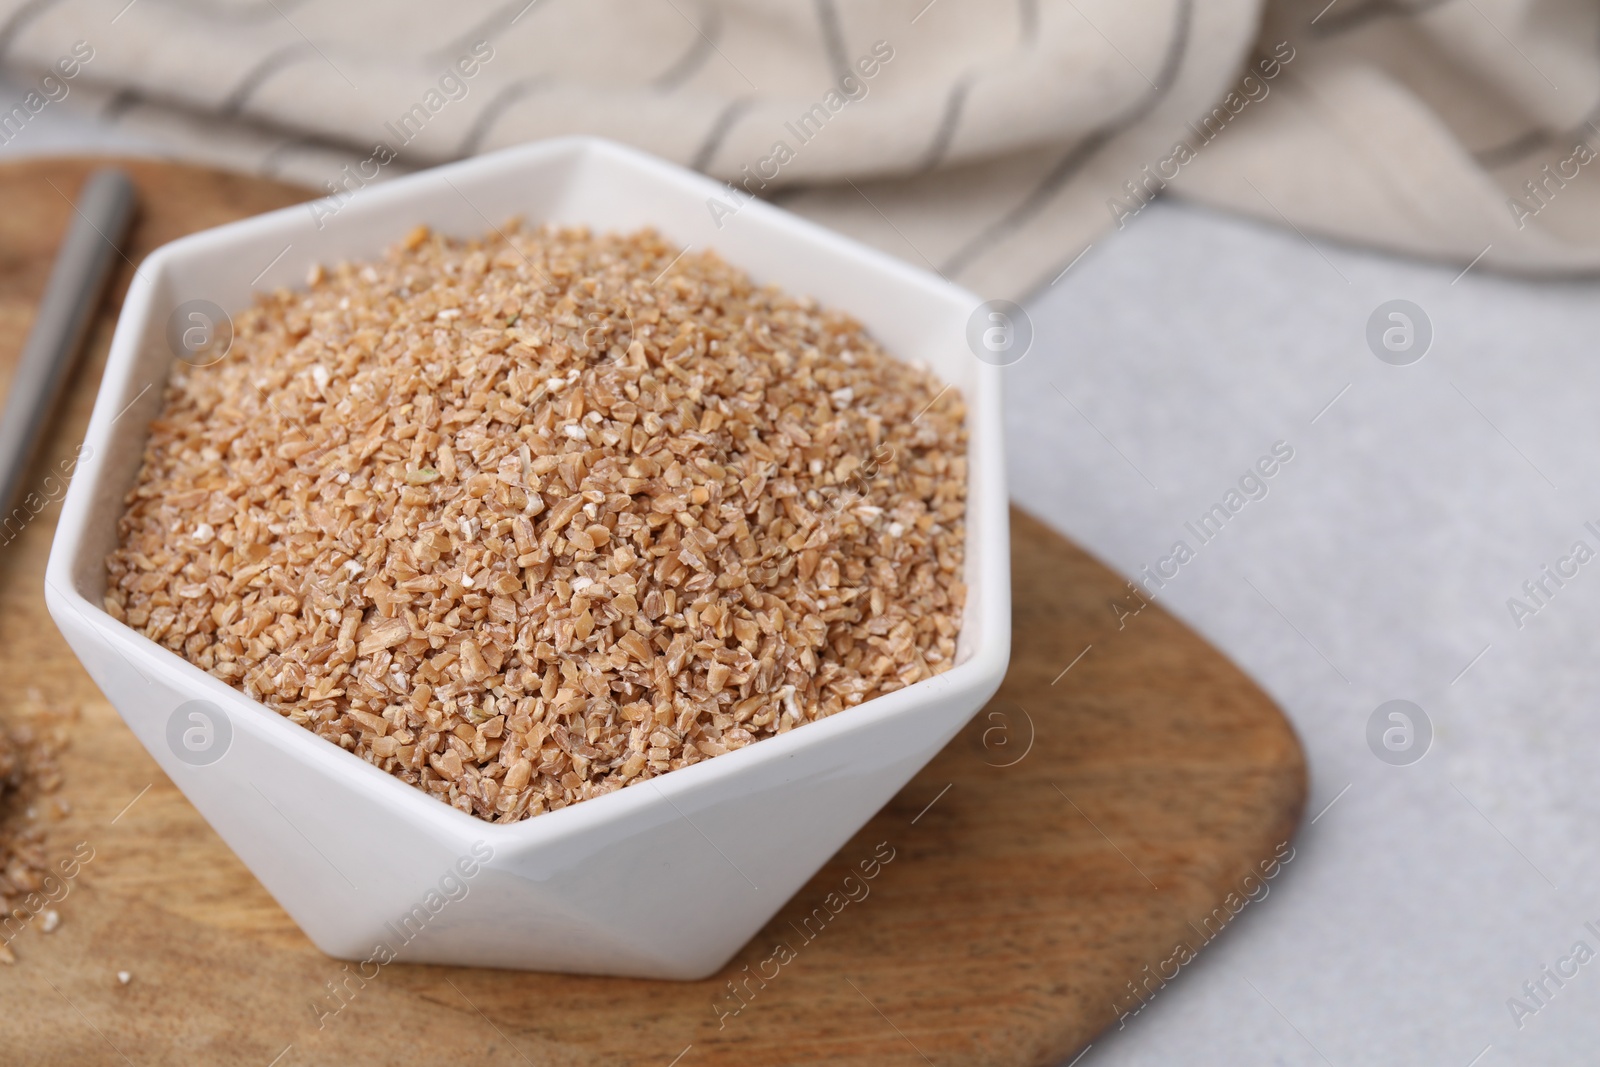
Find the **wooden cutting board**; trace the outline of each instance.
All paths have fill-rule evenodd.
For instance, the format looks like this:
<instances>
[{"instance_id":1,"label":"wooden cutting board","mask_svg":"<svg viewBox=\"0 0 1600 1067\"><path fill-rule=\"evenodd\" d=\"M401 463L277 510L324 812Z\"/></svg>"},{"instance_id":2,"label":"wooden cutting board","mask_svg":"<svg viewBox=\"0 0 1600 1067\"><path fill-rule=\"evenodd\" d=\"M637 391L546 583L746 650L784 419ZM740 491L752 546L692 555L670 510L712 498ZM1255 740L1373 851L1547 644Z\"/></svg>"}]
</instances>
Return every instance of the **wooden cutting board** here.
<instances>
[{"instance_id":1,"label":"wooden cutting board","mask_svg":"<svg viewBox=\"0 0 1600 1067\"><path fill-rule=\"evenodd\" d=\"M73 658L47 616L40 585L57 509L52 505L0 552L0 679L81 709L80 732L62 762L71 813L51 828L49 853L65 858L80 841L95 851L60 907L61 927L47 936L34 923L12 943L19 962L0 971L0 1060L21 1064L508 1064L1021 1064L1064 1063L1137 1002L1133 993L1175 973L1194 952L1259 888L1251 872L1293 877L1287 844L1303 808L1307 772L1297 738L1274 704L1224 657L1154 605L1118 624L1109 603L1126 591L1113 573L1024 513L1013 512L1015 644L1011 669L996 699L814 878L716 979L689 984L394 964L366 983L313 947L144 752ZM9 375L90 160L42 160L0 167L0 374ZM143 201L131 258L185 233L306 199L306 189L168 163L128 162ZM32 477L35 482L82 438L129 267L126 263ZM862 860L893 853L861 898L841 905L844 876ZM799 923L831 900L838 911L823 928ZM792 956L780 967L771 962L781 941Z\"/></svg>"}]
</instances>

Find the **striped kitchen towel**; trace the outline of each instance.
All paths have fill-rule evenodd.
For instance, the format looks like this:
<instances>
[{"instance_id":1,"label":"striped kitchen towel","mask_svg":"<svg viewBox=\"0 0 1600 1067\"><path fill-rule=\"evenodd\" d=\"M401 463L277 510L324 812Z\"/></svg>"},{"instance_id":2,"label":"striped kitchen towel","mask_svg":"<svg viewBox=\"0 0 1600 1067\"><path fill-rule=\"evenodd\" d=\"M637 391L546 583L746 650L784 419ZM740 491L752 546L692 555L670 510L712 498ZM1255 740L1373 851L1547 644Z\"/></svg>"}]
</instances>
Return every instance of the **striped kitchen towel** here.
<instances>
[{"instance_id":1,"label":"striped kitchen towel","mask_svg":"<svg viewBox=\"0 0 1600 1067\"><path fill-rule=\"evenodd\" d=\"M0 57L16 99L0 102L0 142L26 147L29 123L47 107L92 109L106 122L186 156L339 189L526 140L579 131L617 138L729 182L728 204L759 194L991 296L1019 297L1059 277L1085 248L1133 222L1152 197L1169 192L1323 236L1485 268L1560 272L1600 266L1600 166L1594 167L1600 85L1600 5L1580 0L794 0L396 0L382 5L289 0L0 0Z\"/></svg>"}]
</instances>

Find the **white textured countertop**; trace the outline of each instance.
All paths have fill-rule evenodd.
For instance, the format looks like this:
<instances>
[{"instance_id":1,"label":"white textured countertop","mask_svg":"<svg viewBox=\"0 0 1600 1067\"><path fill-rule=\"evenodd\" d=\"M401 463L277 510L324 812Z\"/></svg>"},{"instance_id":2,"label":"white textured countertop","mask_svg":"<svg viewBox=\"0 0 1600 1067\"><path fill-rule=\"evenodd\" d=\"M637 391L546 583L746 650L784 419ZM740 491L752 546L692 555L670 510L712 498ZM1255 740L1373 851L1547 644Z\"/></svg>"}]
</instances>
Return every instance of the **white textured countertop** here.
<instances>
[{"instance_id":1,"label":"white textured countertop","mask_svg":"<svg viewBox=\"0 0 1600 1067\"><path fill-rule=\"evenodd\" d=\"M1155 564L1184 539L1196 552L1158 596L1265 686L1295 722L1312 763L1311 803L1294 862L1260 904L1122 1031L1099 1041L1080 1064L1444 1064L1594 1064L1600 1052L1600 964L1579 965L1575 941L1600 954L1600 923L1597 773L1600 756L1600 533L1600 427L1600 283L1518 281L1388 259L1165 203L1104 241L1031 306L1039 347L1007 373L1010 461L1015 499L1127 574ZM1366 320L1379 305L1397 297L1419 304L1433 324L1432 350L1409 367L1382 363L1366 343ZM1427 756L1407 767L1380 761L1367 741L1368 718L1392 698L1420 705L1436 734ZM1279 440L1293 455L1205 546L1188 530ZM1562 962L1573 976L1559 985L1539 972ZM1521 985L1542 980L1551 996L1527 997ZM1556 585L1545 564L1577 573ZM1537 603L1522 583L1544 580Z\"/></svg>"},{"instance_id":2,"label":"white textured countertop","mask_svg":"<svg viewBox=\"0 0 1600 1067\"><path fill-rule=\"evenodd\" d=\"M1593 1064L1600 1046L1600 962L1579 965L1576 941L1600 954L1600 919L1597 770L1600 760L1600 655L1600 532L1600 417L1600 282L1526 282L1399 262L1162 202L1104 240L1029 306L1037 333L1031 353L1007 371L1012 490L1019 502L1125 573L1160 567L1180 539L1195 549L1158 598L1229 654L1282 704L1300 732L1312 765L1311 823L1272 891L1121 1031L1100 1038L1079 1065ZM1380 303L1413 300L1433 323L1432 350L1409 367L1381 363L1366 343L1367 319ZM1380 761L1367 741L1368 718L1393 698L1420 706L1435 732L1428 755L1408 767ZM134 151L150 143L109 133L64 111L0 152ZM1293 457L1231 499L1226 495L1280 441ZM1220 534L1203 544L1188 527L1217 503L1237 506ZM1557 586L1545 565L1577 572ZM1557 986L1543 967L1577 972ZM1542 580L1546 591L1533 601L1522 584ZM1520 630L1507 600L1527 603ZM1597 557L1580 566L1579 540ZM1513 1020L1510 997L1528 1008Z\"/></svg>"}]
</instances>

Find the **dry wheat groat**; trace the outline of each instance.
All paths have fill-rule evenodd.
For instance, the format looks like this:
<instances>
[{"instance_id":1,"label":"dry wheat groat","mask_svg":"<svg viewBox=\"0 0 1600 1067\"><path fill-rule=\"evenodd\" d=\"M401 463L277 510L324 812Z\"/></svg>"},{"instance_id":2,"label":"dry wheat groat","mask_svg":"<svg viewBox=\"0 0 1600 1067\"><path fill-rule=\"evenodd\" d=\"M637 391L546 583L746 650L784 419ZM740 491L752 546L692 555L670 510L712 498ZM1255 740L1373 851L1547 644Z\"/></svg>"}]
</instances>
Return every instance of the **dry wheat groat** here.
<instances>
[{"instance_id":1,"label":"dry wheat groat","mask_svg":"<svg viewBox=\"0 0 1600 1067\"><path fill-rule=\"evenodd\" d=\"M210 368L176 367L108 563L108 612L316 733L469 813L504 822L564 806L740 747L938 673L951 666L961 614L966 478L964 407L957 391L883 351L856 321L752 282L712 253L678 250L651 231L622 235L508 226L481 240L450 240L419 229L381 261L315 271L307 292L277 291L237 318L233 350Z\"/></svg>"},{"instance_id":2,"label":"dry wheat groat","mask_svg":"<svg viewBox=\"0 0 1600 1067\"><path fill-rule=\"evenodd\" d=\"M58 794L62 779L57 759L68 743L77 717L74 709L44 703L43 697L31 689L22 700L13 700L4 723L0 723L0 920L8 920L0 937L0 964L16 961L8 942L36 917L30 906L45 898L39 894L58 891L60 880L47 858L47 822L62 817L71 809Z\"/></svg>"}]
</instances>

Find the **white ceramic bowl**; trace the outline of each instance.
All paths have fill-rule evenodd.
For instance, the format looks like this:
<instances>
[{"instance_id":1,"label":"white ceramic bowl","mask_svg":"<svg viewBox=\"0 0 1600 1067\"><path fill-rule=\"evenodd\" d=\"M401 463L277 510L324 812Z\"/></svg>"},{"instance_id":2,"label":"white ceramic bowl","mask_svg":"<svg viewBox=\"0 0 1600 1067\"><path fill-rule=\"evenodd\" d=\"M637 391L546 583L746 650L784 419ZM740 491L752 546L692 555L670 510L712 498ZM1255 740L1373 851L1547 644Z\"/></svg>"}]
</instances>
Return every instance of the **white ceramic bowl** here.
<instances>
[{"instance_id":1,"label":"white ceramic bowl","mask_svg":"<svg viewBox=\"0 0 1600 1067\"><path fill-rule=\"evenodd\" d=\"M1009 654L1009 568L999 369L976 359L966 343L967 321L979 302L972 294L764 203L747 202L732 216L709 209L728 194L718 183L610 142L572 137L524 146L362 189L338 209L293 207L193 235L166 245L143 262L126 298L79 466L64 505L45 578L49 610L82 663L159 765L314 942L334 957L440 963L687 979L713 973L977 712L1001 682ZM609 230L654 226L674 241L714 250L755 277L856 315L893 354L925 363L964 393L969 410L969 486L965 577L970 589L954 667L946 673L774 738L638 785L515 824L494 826L456 810L303 729L111 618L102 609L106 556L173 358L167 321L179 304L200 298L235 311L250 304L252 289L298 285L313 264L374 257L420 222L457 235L478 235L513 215Z\"/></svg>"}]
</instances>

